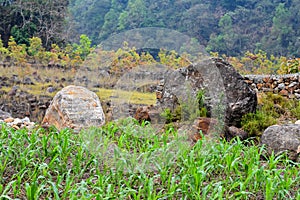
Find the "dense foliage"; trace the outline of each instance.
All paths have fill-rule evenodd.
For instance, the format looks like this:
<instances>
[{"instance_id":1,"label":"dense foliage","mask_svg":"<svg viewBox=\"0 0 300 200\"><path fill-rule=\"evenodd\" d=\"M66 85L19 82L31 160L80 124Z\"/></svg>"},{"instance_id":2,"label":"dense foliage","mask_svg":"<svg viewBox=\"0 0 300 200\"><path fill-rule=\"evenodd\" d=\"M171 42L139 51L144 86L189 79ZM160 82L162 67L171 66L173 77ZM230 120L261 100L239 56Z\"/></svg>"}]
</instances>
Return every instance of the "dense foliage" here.
<instances>
[{"instance_id":1,"label":"dense foliage","mask_svg":"<svg viewBox=\"0 0 300 200\"><path fill-rule=\"evenodd\" d=\"M0 34L5 45L7 45L9 40L10 36L13 36L18 44L29 44L29 38L34 37L41 37L44 47L49 48L52 43L63 43L67 36L67 30L64 29L66 22L68 4L68 0L23 0L0 0Z\"/></svg>"},{"instance_id":2,"label":"dense foliage","mask_svg":"<svg viewBox=\"0 0 300 200\"><path fill-rule=\"evenodd\" d=\"M72 0L69 6L71 13L74 17L72 21L77 25L77 29L80 34L84 33L91 37L94 42L98 43L108 37L112 34L140 27L162 27L179 31L197 39L202 44L206 46L208 51L215 51L233 56L241 55L248 50L252 52L261 49L270 54L281 55L294 55L299 56L300 40L299 21L300 23L300 4L299 0L291 0L287 1L277 0L259 0L243 1L239 0L231 1L223 0L219 1L205 0L166 0L162 1L138 0L100 0L89 0L87 4L86 1Z\"/></svg>"},{"instance_id":3,"label":"dense foliage","mask_svg":"<svg viewBox=\"0 0 300 200\"><path fill-rule=\"evenodd\" d=\"M67 41L78 41L81 34L86 34L96 44L106 39L112 34L141 27L161 27L179 31L192 38L196 38L202 45L206 46L207 51L213 51L232 56L242 55L247 51L255 52L261 49L270 54L288 56L299 56L300 40L299 24L300 20L300 0L285 1L281 0L257 0L245 1L237 0L233 1L223 0L219 1L211 0L165 0L161 1L139 0L89 0L85 1L77 0L51 1L47 0L0 0L0 34L6 46L10 36L14 37L17 43L28 44L31 37L40 37L47 48L53 43L63 43Z\"/></svg>"}]
</instances>

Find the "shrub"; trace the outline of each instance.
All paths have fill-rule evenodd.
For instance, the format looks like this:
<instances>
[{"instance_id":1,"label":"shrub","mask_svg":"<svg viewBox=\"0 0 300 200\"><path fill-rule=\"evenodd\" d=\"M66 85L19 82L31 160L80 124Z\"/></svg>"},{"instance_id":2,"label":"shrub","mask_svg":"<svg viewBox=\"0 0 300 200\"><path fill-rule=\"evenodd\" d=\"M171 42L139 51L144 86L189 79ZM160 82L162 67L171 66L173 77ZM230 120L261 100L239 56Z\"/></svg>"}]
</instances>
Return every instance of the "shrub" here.
<instances>
[{"instance_id":1,"label":"shrub","mask_svg":"<svg viewBox=\"0 0 300 200\"><path fill-rule=\"evenodd\" d=\"M266 94L262 93L260 97L260 104L257 109L256 113L250 113L242 117L242 125L243 129L253 136L260 136L263 130L272 125L281 122L280 120L284 120L283 123L287 119L297 118L298 120L300 117L300 102L296 100L291 100L277 94L269 93Z\"/></svg>"},{"instance_id":2,"label":"shrub","mask_svg":"<svg viewBox=\"0 0 300 200\"><path fill-rule=\"evenodd\" d=\"M262 132L268 127L277 123L277 120L269 114L259 110L255 113L249 113L243 116L242 119L242 126L245 131L248 132L249 136L261 136Z\"/></svg>"},{"instance_id":3,"label":"shrub","mask_svg":"<svg viewBox=\"0 0 300 200\"><path fill-rule=\"evenodd\" d=\"M291 112L295 118L296 117L299 121L300 117L300 102L299 101L295 103L297 104L293 109L292 107Z\"/></svg>"},{"instance_id":4,"label":"shrub","mask_svg":"<svg viewBox=\"0 0 300 200\"><path fill-rule=\"evenodd\" d=\"M181 106L177 106L174 110L173 112L168 108L165 109L161 114L161 115L164 119L165 117L166 123L167 124L181 120Z\"/></svg>"}]
</instances>

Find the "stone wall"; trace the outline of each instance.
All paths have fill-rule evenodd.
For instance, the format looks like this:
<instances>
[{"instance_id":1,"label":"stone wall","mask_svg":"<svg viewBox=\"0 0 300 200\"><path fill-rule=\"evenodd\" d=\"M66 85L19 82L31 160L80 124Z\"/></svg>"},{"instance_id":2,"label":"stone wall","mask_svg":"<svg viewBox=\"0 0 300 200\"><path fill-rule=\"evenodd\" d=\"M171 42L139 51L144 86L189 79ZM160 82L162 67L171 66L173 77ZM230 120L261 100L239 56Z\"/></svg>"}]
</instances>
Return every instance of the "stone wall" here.
<instances>
[{"instance_id":1,"label":"stone wall","mask_svg":"<svg viewBox=\"0 0 300 200\"><path fill-rule=\"evenodd\" d=\"M53 97L41 95L37 96L23 92L19 93L18 93L14 96L10 96L0 91L0 110L10 113L14 118L20 118L29 117L31 121L40 122L44 116L45 112L49 105Z\"/></svg>"},{"instance_id":2,"label":"stone wall","mask_svg":"<svg viewBox=\"0 0 300 200\"><path fill-rule=\"evenodd\" d=\"M247 83L255 90L258 92L272 92L287 97L291 99L296 99L300 100L300 73L295 73L297 74L277 75L245 75L244 78Z\"/></svg>"}]
</instances>

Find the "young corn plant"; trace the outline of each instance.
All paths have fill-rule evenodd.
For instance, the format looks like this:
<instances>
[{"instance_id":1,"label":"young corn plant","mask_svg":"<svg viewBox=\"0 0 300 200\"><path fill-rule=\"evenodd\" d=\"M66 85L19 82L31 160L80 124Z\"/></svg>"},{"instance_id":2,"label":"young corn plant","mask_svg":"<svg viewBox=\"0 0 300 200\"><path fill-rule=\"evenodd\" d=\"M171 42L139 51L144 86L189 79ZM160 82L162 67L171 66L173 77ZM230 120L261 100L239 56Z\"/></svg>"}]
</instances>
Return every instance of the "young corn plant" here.
<instances>
[{"instance_id":1,"label":"young corn plant","mask_svg":"<svg viewBox=\"0 0 300 200\"><path fill-rule=\"evenodd\" d=\"M288 160L286 155L268 155L264 146L257 146L251 141L241 141L237 139L227 142L225 140L209 141L204 138L191 147L178 132L167 130L163 133L159 133L152 129L150 124L145 124L141 126L133 120L128 119L118 122L111 122L101 128L92 128L77 135L67 129L60 131L53 128L46 130L38 128L30 131L25 129L15 130L1 123L0 132L0 199L253 199L257 198L266 199L300 199L300 190L299 186L300 176L299 164Z\"/></svg>"}]
</instances>

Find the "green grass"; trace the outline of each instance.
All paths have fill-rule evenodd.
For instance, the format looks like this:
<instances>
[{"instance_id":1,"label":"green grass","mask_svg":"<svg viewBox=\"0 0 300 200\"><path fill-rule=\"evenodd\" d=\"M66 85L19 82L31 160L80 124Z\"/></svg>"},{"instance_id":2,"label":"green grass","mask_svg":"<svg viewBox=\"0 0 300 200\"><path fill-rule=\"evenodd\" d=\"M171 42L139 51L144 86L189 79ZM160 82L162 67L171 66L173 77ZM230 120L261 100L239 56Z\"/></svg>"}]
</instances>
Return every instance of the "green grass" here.
<instances>
[{"instance_id":1,"label":"green grass","mask_svg":"<svg viewBox=\"0 0 300 200\"><path fill-rule=\"evenodd\" d=\"M186 138L172 129L168 130L164 133L160 133L147 124L138 125L136 121L129 119L121 121L110 123L101 128L92 128L75 135L71 130L66 129L60 132L53 128L47 131L40 128L30 131L24 129L15 130L3 124L0 135L0 199L140 199L300 199L300 190L299 186L300 178L299 163L294 163L286 159L285 155L275 157L274 155L267 156L264 147L255 146L249 141L243 142L236 140L229 143L225 141L213 141L201 140L192 147L186 142Z\"/></svg>"}]
</instances>

